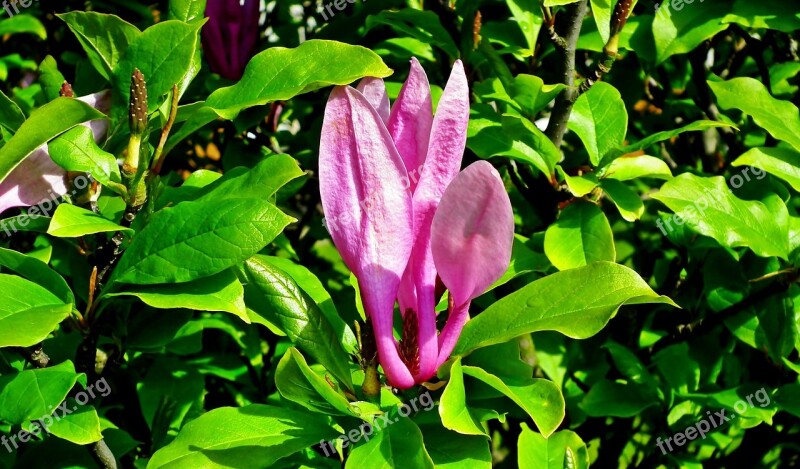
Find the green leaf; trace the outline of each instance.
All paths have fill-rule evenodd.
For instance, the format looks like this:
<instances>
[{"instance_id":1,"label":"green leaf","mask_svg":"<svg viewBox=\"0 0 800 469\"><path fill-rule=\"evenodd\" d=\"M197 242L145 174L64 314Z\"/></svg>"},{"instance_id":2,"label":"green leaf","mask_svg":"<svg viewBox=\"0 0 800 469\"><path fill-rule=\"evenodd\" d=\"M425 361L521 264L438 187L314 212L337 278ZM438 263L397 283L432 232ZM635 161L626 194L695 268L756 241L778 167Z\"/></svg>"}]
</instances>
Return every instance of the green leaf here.
<instances>
[{"instance_id":1,"label":"green leaf","mask_svg":"<svg viewBox=\"0 0 800 469\"><path fill-rule=\"evenodd\" d=\"M144 286L130 286L119 292L105 295L109 297L126 296L132 296L136 297L149 306L160 309L173 309L182 308L194 310L216 312L227 312L238 316L245 322L250 323L244 301L244 290L236 275L230 269L214 275L186 283Z\"/></svg>"},{"instance_id":2,"label":"green leaf","mask_svg":"<svg viewBox=\"0 0 800 469\"><path fill-rule=\"evenodd\" d=\"M193 58L199 43L198 32L205 22L201 21L190 24L175 20L158 23L148 28L130 42L122 57L113 69L114 96L119 110L126 110L130 95L131 77L135 68L139 69L145 78L148 92L148 110L153 111L161 104L163 96L172 90L174 85L183 83L185 76L191 72Z\"/></svg>"},{"instance_id":3,"label":"green leaf","mask_svg":"<svg viewBox=\"0 0 800 469\"><path fill-rule=\"evenodd\" d=\"M131 44L142 34L140 30L131 24L114 15L83 11L75 11L56 16L64 21L75 35L88 56L90 62L98 73L110 81L113 76L113 71Z\"/></svg>"},{"instance_id":4,"label":"green leaf","mask_svg":"<svg viewBox=\"0 0 800 469\"><path fill-rule=\"evenodd\" d=\"M26 370L15 374L0 376L0 420L14 425L41 418L51 415L67 396L69 392L80 379L85 383L85 375L76 373L72 362L66 361L50 368Z\"/></svg>"},{"instance_id":5,"label":"green leaf","mask_svg":"<svg viewBox=\"0 0 800 469\"><path fill-rule=\"evenodd\" d=\"M589 469L589 455L585 444L575 432L568 430L563 430L556 433L547 438L529 429L526 424L522 423L522 429L518 442L518 468L523 469Z\"/></svg>"},{"instance_id":6,"label":"green leaf","mask_svg":"<svg viewBox=\"0 0 800 469\"><path fill-rule=\"evenodd\" d=\"M657 55L656 64L660 64L673 55L686 53L693 50L707 39L728 28L728 24L722 24L721 19L731 8L730 0L704 0L703 2L685 3L681 1L664 1L659 9L653 22L653 30ZM681 7L676 9L676 5Z\"/></svg>"},{"instance_id":7,"label":"green leaf","mask_svg":"<svg viewBox=\"0 0 800 469\"><path fill-rule=\"evenodd\" d=\"M782 386L778 389L774 396L774 399L777 405L782 409L796 417L800 417L800 384L796 383Z\"/></svg>"},{"instance_id":8,"label":"green leaf","mask_svg":"<svg viewBox=\"0 0 800 469\"><path fill-rule=\"evenodd\" d=\"M343 348L335 330L317 306L289 275L260 256L256 256L245 262L245 270L249 281L245 290L247 304L257 314L265 316L271 323L275 324L300 348L322 365L346 387L352 390L352 381L350 373L350 358Z\"/></svg>"},{"instance_id":9,"label":"green leaf","mask_svg":"<svg viewBox=\"0 0 800 469\"><path fill-rule=\"evenodd\" d=\"M451 36L443 26L438 15L431 11L425 11L408 8L400 10L385 10L375 15L367 16L366 27L368 31L379 25L387 25L400 35L411 37L440 48L451 57L456 58L460 55L459 51Z\"/></svg>"},{"instance_id":10,"label":"green leaf","mask_svg":"<svg viewBox=\"0 0 800 469\"><path fill-rule=\"evenodd\" d=\"M72 398L66 399L66 408L73 412L62 416L51 425L47 427L47 431L58 437L78 445L86 445L100 441L103 437L101 433L100 421L96 409L90 405L81 405Z\"/></svg>"},{"instance_id":11,"label":"green leaf","mask_svg":"<svg viewBox=\"0 0 800 469\"><path fill-rule=\"evenodd\" d=\"M34 34L43 40L47 39L47 31L43 24L35 17L31 15L22 13L24 14L17 14L8 18L3 18L0 22L0 37L13 34L26 33ZM0 12L4 17L6 12Z\"/></svg>"},{"instance_id":12,"label":"green leaf","mask_svg":"<svg viewBox=\"0 0 800 469\"><path fill-rule=\"evenodd\" d=\"M277 236L293 219L285 215L273 205L261 199L233 199L187 202L162 210L153 215L147 226L135 236L131 244L122 256L111 280L119 283L136 284L140 285L187 282L216 274L240 263L261 250Z\"/></svg>"},{"instance_id":13,"label":"green leaf","mask_svg":"<svg viewBox=\"0 0 800 469\"><path fill-rule=\"evenodd\" d=\"M529 158L526 162L531 163L538 169L547 175L553 174L556 163L561 159L561 154L549 138L528 119L507 114L502 116L502 127L507 139L513 140L513 147L521 150Z\"/></svg>"},{"instance_id":14,"label":"green leaf","mask_svg":"<svg viewBox=\"0 0 800 469\"><path fill-rule=\"evenodd\" d=\"M589 154L591 162L596 166L609 151L622 146L626 134L628 118L624 103L620 94L613 86L605 82L598 82L576 100L567 126L581 138Z\"/></svg>"},{"instance_id":15,"label":"green leaf","mask_svg":"<svg viewBox=\"0 0 800 469\"><path fill-rule=\"evenodd\" d=\"M763 0L756 2L748 0L735 0L731 13L727 14L722 20L723 23L736 23L749 30L754 29L771 29L781 31L787 33L792 33L800 29L800 12L787 9L787 4L782 0Z\"/></svg>"},{"instance_id":16,"label":"green leaf","mask_svg":"<svg viewBox=\"0 0 800 469\"><path fill-rule=\"evenodd\" d=\"M437 469L492 469L492 459L488 439L482 436L464 435L448 430L439 424L421 425L425 446Z\"/></svg>"},{"instance_id":17,"label":"green leaf","mask_svg":"<svg viewBox=\"0 0 800 469\"><path fill-rule=\"evenodd\" d=\"M613 160L609 165L605 167L602 173L602 177L624 181L641 178L670 179L673 177L668 165L662 160L655 157L643 155L636 156L624 157Z\"/></svg>"},{"instance_id":18,"label":"green leaf","mask_svg":"<svg viewBox=\"0 0 800 469\"><path fill-rule=\"evenodd\" d=\"M69 204L64 203L59 205L54 214L47 233L53 236L63 238L75 238L92 234L123 231L124 232L132 232L131 228L125 228L91 211Z\"/></svg>"},{"instance_id":19,"label":"green leaf","mask_svg":"<svg viewBox=\"0 0 800 469\"><path fill-rule=\"evenodd\" d=\"M357 341L352 330L339 314L330 295L321 282L312 272L305 267L283 258L268 256L258 256L259 260L269 264L281 270L291 277L298 286L315 302L335 331L339 342L344 346L346 351L355 351L357 347Z\"/></svg>"},{"instance_id":20,"label":"green leaf","mask_svg":"<svg viewBox=\"0 0 800 469\"><path fill-rule=\"evenodd\" d=\"M627 221L632 222L640 219L644 212L644 205L638 194L625 184L615 179L605 179L600 181L600 186L608 197L616 206L620 212L621 216Z\"/></svg>"},{"instance_id":21,"label":"green leaf","mask_svg":"<svg viewBox=\"0 0 800 469\"><path fill-rule=\"evenodd\" d=\"M527 117L532 118L547 106L567 86L560 83L553 85L546 85L541 78L533 75L519 74L514 79L512 90L510 90L510 95L520 106ZM510 4L519 0L506 0Z\"/></svg>"},{"instance_id":22,"label":"green leaf","mask_svg":"<svg viewBox=\"0 0 800 469\"><path fill-rule=\"evenodd\" d=\"M439 410L441 421L445 428L452 430L465 435L476 435L487 436L487 433L480 421L472 412L467 405L466 398L466 390L463 375L463 369L460 356L453 363L450 369L450 375L445 389L440 399Z\"/></svg>"},{"instance_id":23,"label":"green leaf","mask_svg":"<svg viewBox=\"0 0 800 469\"><path fill-rule=\"evenodd\" d=\"M582 197L592 192L599 184L596 174L592 172L581 175L572 176L566 173L561 166L556 166L557 172L567 185L568 190L576 197Z\"/></svg>"},{"instance_id":24,"label":"green leaf","mask_svg":"<svg viewBox=\"0 0 800 469\"><path fill-rule=\"evenodd\" d=\"M592 386L581 402L580 406L589 416L598 417L608 416L626 418L638 415L645 409L658 403L655 393L649 386L634 384L623 384L609 381L604 379Z\"/></svg>"},{"instance_id":25,"label":"green leaf","mask_svg":"<svg viewBox=\"0 0 800 469\"><path fill-rule=\"evenodd\" d=\"M578 201L565 208L561 213L558 220L546 230L544 244L545 253L555 267L561 270L565 270L586 265L596 261L608 261L612 262L616 260L616 253L613 236L609 222L604 213L594 203Z\"/></svg>"},{"instance_id":26,"label":"green leaf","mask_svg":"<svg viewBox=\"0 0 800 469\"><path fill-rule=\"evenodd\" d=\"M789 101L774 98L762 83L752 78L743 77L721 82L708 82L709 86L716 96L719 106L724 109L737 109L752 117L755 123L766 130L775 138L786 142L793 146L795 150L800 151L800 112L797 106ZM741 97L747 95L747 100Z\"/></svg>"},{"instance_id":27,"label":"green leaf","mask_svg":"<svg viewBox=\"0 0 800 469\"><path fill-rule=\"evenodd\" d=\"M40 285L59 298L63 303L70 304L74 304L74 295L63 277L54 271L45 263L41 261L9 249L0 248L0 266L7 268L35 283Z\"/></svg>"},{"instance_id":28,"label":"green leaf","mask_svg":"<svg viewBox=\"0 0 800 469\"><path fill-rule=\"evenodd\" d=\"M52 56L48 55L42 61L39 65L39 81L41 84L46 101L51 101L59 97L62 85L66 80L62 73L59 71L57 62Z\"/></svg>"},{"instance_id":29,"label":"green leaf","mask_svg":"<svg viewBox=\"0 0 800 469\"><path fill-rule=\"evenodd\" d=\"M241 80L235 85L217 90L211 94L206 102L206 106L213 109L223 118L232 119L240 112L249 107L263 105L273 101L288 100L298 95L333 85L347 85L365 76L384 77L390 75L391 71L375 53L365 48L332 41L318 40L308 40L295 49L272 47L256 55L249 63ZM337 66L331 67L334 62Z\"/></svg>"},{"instance_id":30,"label":"green leaf","mask_svg":"<svg viewBox=\"0 0 800 469\"><path fill-rule=\"evenodd\" d=\"M382 412L377 405L366 402L359 402L351 404L342 392L333 388L323 377L313 371L307 364L304 358L296 348L290 347L278 364L275 376L275 385L282 397L298 404L314 412L335 415L345 415L360 418L370 423L374 417Z\"/></svg>"},{"instance_id":31,"label":"green leaf","mask_svg":"<svg viewBox=\"0 0 800 469\"><path fill-rule=\"evenodd\" d=\"M423 435L415 423L407 417L398 417L391 425L384 428L374 435L370 441L365 444L353 448L345 464L346 469L373 468L378 469L401 467L411 469L434 469L434 464L423 443Z\"/></svg>"},{"instance_id":32,"label":"green leaf","mask_svg":"<svg viewBox=\"0 0 800 469\"><path fill-rule=\"evenodd\" d=\"M728 187L723 177L705 178L685 173L664 184L659 192L651 196L675 212L672 221L680 225L685 223L695 231L714 239L722 245L728 247L748 247L761 257L779 256L785 259L788 255L788 214L784 205L776 196L772 196L773 203L769 206L759 201L747 201L735 197ZM667 228L672 231L671 223L667 222Z\"/></svg>"},{"instance_id":33,"label":"green leaf","mask_svg":"<svg viewBox=\"0 0 800 469\"><path fill-rule=\"evenodd\" d=\"M121 185L121 178L118 164L115 156L103 150L96 144L92 130L86 126L77 126L52 141L48 144L49 153L54 162L67 171L88 172L102 185L110 187L119 193L124 186Z\"/></svg>"},{"instance_id":34,"label":"green leaf","mask_svg":"<svg viewBox=\"0 0 800 469\"><path fill-rule=\"evenodd\" d=\"M45 339L72 311L73 305L64 302L41 286L17 276L0 274L0 291L15 293L6 297L4 301L0 302L0 347L17 346L25 347L37 344Z\"/></svg>"},{"instance_id":35,"label":"green leaf","mask_svg":"<svg viewBox=\"0 0 800 469\"><path fill-rule=\"evenodd\" d=\"M288 155L282 154L268 157L251 169L239 167L227 172L223 177L218 179L205 187L202 197L189 197L185 200L216 200L234 198L244 198L249 197L269 199L281 188L293 180L299 178L304 174L295 159Z\"/></svg>"},{"instance_id":36,"label":"green leaf","mask_svg":"<svg viewBox=\"0 0 800 469\"><path fill-rule=\"evenodd\" d=\"M787 182L796 191L800 192L800 153L789 149L779 148L752 148L735 160L731 165L735 167L744 166L750 166L758 168ZM763 179L763 172L760 178L756 175L757 179Z\"/></svg>"},{"instance_id":37,"label":"green leaf","mask_svg":"<svg viewBox=\"0 0 800 469\"><path fill-rule=\"evenodd\" d=\"M703 120L699 120L677 129L659 132L631 145L610 151L603 159L600 166L606 166L614 159L622 155L636 152L647 149L653 145L660 142L671 139L685 132L698 131L703 131L712 128L727 127L736 128L729 124L715 121Z\"/></svg>"},{"instance_id":38,"label":"green leaf","mask_svg":"<svg viewBox=\"0 0 800 469\"><path fill-rule=\"evenodd\" d=\"M535 281L489 306L485 311L467 323L453 354L463 355L475 349L503 342L527 333L546 330L558 331L572 338L588 338L600 331L623 305L640 304L666 304L676 306L669 298L657 295L635 271L621 265L607 262L596 262L585 267L559 272Z\"/></svg>"},{"instance_id":39,"label":"green leaf","mask_svg":"<svg viewBox=\"0 0 800 469\"><path fill-rule=\"evenodd\" d=\"M332 439L339 433L317 415L271 406L255 404L239 408L217 408L188 423L173 442L156 452L147 465L147 469L178 468L268 467L281 459L308 448L322 440Z\"/></svg>"},{"instance_id":40,"label":"green leaf","mask_svg":"<svg viewBox=\"0 0 800 469\"><path fill-rule=\"evenodd\" d=\"M544 21L542 15L541 8L533 4L519 0L506 0L506 4L510 10L514 19L518 25L525 39L528 49L526 56L533 56L536 49L536 45L541 28Z\"/></svg>"},{"instance_id":41,"label":"green leaf","mask_svg":"<svg viewBox=\"0 0 800 469\"><path fill-rule=\"evenodd\" d=\"M0 125L12 133L16 132L25 120L25 116L23 112L16 103L0 90Z\"/></svg>"},{"instance_id":42,"label":"green leaf","mask_svg":"<svg viewBox=\"0 0 800 469\"><path fill-rule=\"evenodd\" d=\"M539 430L545 437L549 437L559 426L565 417L565 402L560 390L552 381L539 378L526 378L506 377L500 378L487 372L480 368L464 365L463 370L464 374L480 380L497 390L520 406L533 420Z\"/></svg>"},{"instance_id":43,"label":"green leaf","mask_svg":"<svg viewBox=\"0 0 800 469\"><path fill-rule=\"evenodd\" d=\"M601 38L604 43L608 41L610 34L610 24L614 7L617 2L616 0L590 0L592 15L594 19Z\"/></svg>"},{"instance_id":44,"label":"green leaf","mask_svg":"<svg viewBox=\"0 0 800 469\"><path fill-rule=\"evenodd\" d=\"M107 118L104 114L79 100L68 98L59 98L35 110L14 135L0 150L0 183L4 180L27 156L53 138L70 129L80 124L88 121Z\"/></svg>"},{"instance_id":45,"label":"green leaf","mask_svg":"<svg viewBox=\"0 0 800 469\"><path fill-rule=\"evenodd\" d=\"M203 18L206 6L206 0L169 0L169 14L168 19L177 20L189 23L197 19Z\"/></svg>"}]
</instances>

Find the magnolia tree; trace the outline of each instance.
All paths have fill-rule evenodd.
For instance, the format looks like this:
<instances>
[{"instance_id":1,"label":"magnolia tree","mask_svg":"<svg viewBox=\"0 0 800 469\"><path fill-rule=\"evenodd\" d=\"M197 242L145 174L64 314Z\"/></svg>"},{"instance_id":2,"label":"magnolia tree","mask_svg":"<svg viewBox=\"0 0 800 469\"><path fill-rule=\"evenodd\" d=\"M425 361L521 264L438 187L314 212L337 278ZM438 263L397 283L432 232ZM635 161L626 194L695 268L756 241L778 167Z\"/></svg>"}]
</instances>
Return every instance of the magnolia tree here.
<instances>
[{"instance_id":1,"label":"magnolia tree","mask_svg":"<svg viewBox=\"0 0 800 469\"><path fill-rule=\"evenodd\" d=\"M779 1L491 0L355 1L160 0L152 3L63 1L58 3L5 1L0 26L0 467L207 468L381 468L792 467L800 456L800 270L800 92L800 5Z\"/></svg>"}]
</instances>

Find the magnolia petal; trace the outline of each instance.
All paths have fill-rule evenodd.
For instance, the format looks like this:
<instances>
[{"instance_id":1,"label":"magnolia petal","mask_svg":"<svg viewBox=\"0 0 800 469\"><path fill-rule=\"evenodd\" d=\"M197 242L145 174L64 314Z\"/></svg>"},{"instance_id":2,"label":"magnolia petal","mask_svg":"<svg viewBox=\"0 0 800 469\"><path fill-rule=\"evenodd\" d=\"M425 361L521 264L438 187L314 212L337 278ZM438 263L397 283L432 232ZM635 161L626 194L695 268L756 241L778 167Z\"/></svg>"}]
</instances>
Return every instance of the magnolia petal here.
<instances>
[{"instance_id":1,"label":"magnolia petal","mask_svg":"<svg viewBox=\"0 0 800 469\"><path fill-rule=\"evenodd\" d=\"M377 112L364 95L351 87L337 87L332 92L326 107L321 137L319 163L321 200L331 236L345 263L358 279L365 309L372 320L381 364L392 385L399 387L413 386L413 377L400 358L392 331L395 300L401 276L410 256L413 234L413 212L410 192L402 183L406 170L386 128Z\"/></svg>"},{"instance_id":2,"label":"magnolia petal","mask_svg":"<svg viewBox=\"0 0 800 469\"><path fill-rule=\"evenodd\" d=\"M400 291L407 291L406 282L413 282L416 299L419 328L418 341L420 345L420 363L418 379L427 379L435 373L439 344L437 337L435 306L436 301L435 288L437 275L430 249L431 224L443 192L459 172L466 141L466 135L469 116L469 89L462 62L456 60L447 85L441 98L432 125L431 135L421 176L413 194L415 236L411 259Z\"/></svg>"},{"instance_id":3,"label":"magnolia petal","mask_svg":"<svg viewBox=\"0 0 800 469\"><path fill-rule=\"evenodd\" d=\"M357 87L358 91L360 91L376 110L384 123L388 122L390 114L390 103L384 82L381 78L367 77L360 81Z\"/></svg>"},{"instance_id":4,"label":"magnolia petal","mask_svg":"<svg viewBox=\"0 0 800 469\"><path fill-rule=\"evenodd\" d=\"M68 192L65 182L66 172L52 161L47 151L47 146L45 145L36 150L18 165L0 185L0 213L10 208L36 205L47 200L54 200Z\"/></svg>"},{"instance_id":5,"label":"magnolia petal","mask_svg":"<svg viewBox=\"0 0 800 469\"><path fill-rule=\"evenodd\" d=\"M86 103L103 113L108 114L111 108L112 100L111 90L106 90L97 93L77 98L77 99ZM100 142L106 137L109 126L109 121L106 119L101 119L82 124L83 125L89 127L92 131L96 142Z\"/></svg>"},{"instance_id":6,"label":"magnolia petal","mask_svg":"<svg viewBox=\"0 0 800 469\"><path fill-rule=\"evenodd\" d=\"M432 103L429 83L426 73L416 58L412 58L409 75L401 90L397 100L392 107L387 126L392 137L409 173L409 178L406 182L413 192L416 188L422 166L426 159L433 120Z\"/></svg>"},{"instance_id":7,"label":"magnolia petal","mask_svg":"<svg viewBox=\"0 0 800 469\"><path fill-rule=\"evenodd\" d=\"M511 204L499 173L487 161L480 161L471 165L458 175L446 190L432 223L431 248L436 268L442 281L449 291L452 310L448 322L439 339L440 346L439 364L448 358L467 318L467 312L470 301L481 294L505 273L510 263L514 234L514 220Z\"/></svg>"}]
</instances>

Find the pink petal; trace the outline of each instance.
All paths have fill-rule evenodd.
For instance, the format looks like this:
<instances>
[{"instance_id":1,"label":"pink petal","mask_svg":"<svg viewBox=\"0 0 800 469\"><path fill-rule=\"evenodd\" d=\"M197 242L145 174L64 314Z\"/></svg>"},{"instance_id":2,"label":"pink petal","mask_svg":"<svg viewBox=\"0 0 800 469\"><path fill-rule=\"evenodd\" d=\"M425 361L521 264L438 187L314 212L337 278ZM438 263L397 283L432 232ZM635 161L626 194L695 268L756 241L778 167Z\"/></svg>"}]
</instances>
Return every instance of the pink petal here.
<instances>
[{"instance_id":1,"label":"pink petal","mask_svg":"<svg viewBox=\"0 0 800 469\"><path fill-rule=\"evenodd\" d=\"M357 88L366 98L377 111L385 125L388 122L390 114L390 103L383 79L371 77L366 77L360 81Z\"/></svg>"},{"instance_id":2,"label":"pink petal","mask_svg":"<svg viewBox=\"0 0 800 469\"><path fill-rule=\"evenodd\" d=\"M16 167L0 185L0 213L10 208L36 205L47 200L54 200L66 193L67 189L64 179L66 172L54 163L47 152L47 146L44 145L36 150Z\"/></svg>"},{"instance_id":3,"label":"pink petal","mask_svg":"<svg viewBox=\"0 0 800 469\"><path fill-rule=\"evenodd\" d=\"M412 58L409 75L401 90L397 100L392 107L387 126L392 137L409 173L408 183L413 193L417 185L421 168L426 159L433 120L432 105L429 82L426 74L416 58Z\"/></svg>"},{"instance_id":4,"label":"pink petal","mask_svg":"<svg viewBox=\"0 0 800 469\"><path fill-rule=\"evenodd\" d=\"M467 317L469 302L481 294L493 283L502 276L509 266L514 234L514 219L510 201L500 176L489 162L480 161L471 165L458 175L445 192L432 223L431 248L436 268L444 284L448 288L453 309L440 338L439 364L445 361L452 351Z\"/></svg>"},{"instance_id":5,"label":"pink petal","mask_svg":"<svg viewBox=\"0 0 800 469\"><path fill-rule=\"evenodd\" d=\"M431 224L444 191L459 172L466 141L467 128L469 117L469 88L461 61L456 61L447 85L441 98L432 125L432 131L422 174L413 196L415 240L409 267L403 279L402 292L409 291L408 283L413 283L415 288L419 328L418 341L420 345L420 365L417 381L429 378L436 372L439 343L437 337L435 306L436 301L435 288L437 275L430 249Z\"/></svg>"},{"instance_id":6,"label":"pink petal","mask_svg":"<svg viewBox=\"0 0 800 469\"><path fill-rule=\"evenodd\" d=\"M399 356L393 333L394 304L401 276L410 256L413 234L413 211L410 191L402 183L406 170L386 128L375 109L361 93L350 87L336 87L332 93L326 107L320 146L320 188L323 206L331 236L345 263L358 278L365 308L373 322L381 365L393 386L404 388L413 386L414 381L408 369Z\"/></svg>"},{"instance_id":7,"label":"pink petal","mask_svg":"<svg viewBox=\"0 0 800 469\"><path fill-rule=\"evenodd\" d=\"M111 108L112 99L110 90L106 90L94 94L76 98L86 103L107 115ZM96 142L100 142L105 139L109 125L109 121L106 119L101 119L82 124L88 127L92 130Z\"/></svg>"}]
</instances>

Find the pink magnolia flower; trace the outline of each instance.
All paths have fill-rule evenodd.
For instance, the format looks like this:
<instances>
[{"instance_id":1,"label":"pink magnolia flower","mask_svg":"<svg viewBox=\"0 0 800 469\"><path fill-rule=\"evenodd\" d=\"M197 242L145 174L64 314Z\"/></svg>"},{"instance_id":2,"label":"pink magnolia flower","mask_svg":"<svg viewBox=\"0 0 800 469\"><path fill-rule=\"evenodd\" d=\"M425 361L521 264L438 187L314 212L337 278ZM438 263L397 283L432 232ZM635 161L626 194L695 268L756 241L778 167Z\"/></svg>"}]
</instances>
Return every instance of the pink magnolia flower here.
<instances>
[{"instance_id":1,"label":"pink magnolia flower","mask_svg":"<svg viewBox=\"0 0 800 469\"><path fill-rule=\"evenodd\" d=\"M465 145L469 113L469 90L462 63L457 60L434 117L427 75L414 58L409 76L395 104L391 107L382 80L368 77L357 88L338 87L333 90L326 108L320 147L320 187L323 206L331 235L344 260L359 281L363 305L373 324L379 360L392 387L407 388L430 379L449 357L468 318L469 304L505 272L510 262L514 225L511 205L499 174L487 161L478 161L459 173ZM437 276L449 291L449 317L440 335L436 325ZM402 341L398 344L393 334L394 302L398 302L404 325Z\"/></svg>"},{"instance_id":2,"label":"pink magnolia flower","mask_svg":"<svg viewBox=\"0 0 800 469\"><path fill-rule=\"evenodd\" d=\"M66 171L53 162L48 152L47 143L38 148L17 166L0 184L0 214L9 208L33 206L46 200L51 200L64 195L68 191L65 179ZM109 90L77 98L106 114L110 109L111 103L111 96ZM92 129L95 138L98 142L105 137L108 129L108 120L98 120L83 124Z\"/></svg>"}]
</instances>

